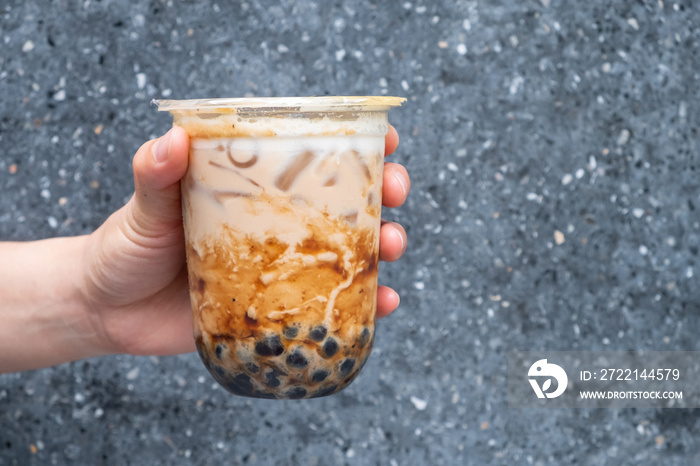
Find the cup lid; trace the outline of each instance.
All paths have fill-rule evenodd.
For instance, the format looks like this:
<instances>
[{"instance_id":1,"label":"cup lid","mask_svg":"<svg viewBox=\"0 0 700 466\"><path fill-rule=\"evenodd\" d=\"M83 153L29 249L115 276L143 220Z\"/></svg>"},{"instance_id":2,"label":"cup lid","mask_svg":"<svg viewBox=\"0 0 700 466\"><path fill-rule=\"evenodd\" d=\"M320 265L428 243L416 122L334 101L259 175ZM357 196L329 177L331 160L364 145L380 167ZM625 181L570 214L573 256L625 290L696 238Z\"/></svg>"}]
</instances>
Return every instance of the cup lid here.
<instances>
[{"instance_id":1,"label":"cup lid","mask_svg":"<svg viewBox=\"0 0 700 466\"><path fill-rule=\"evenodd\" d=\"M385 111L392 107L399 106L407 99L402 97L382 96L314 96L310 97L265 97L243 98L194 99L186 100L153 100L152 103L157 105L159 111L168 111L172 113L196 113L200 111L214 113L231 113L255 111L265 112L270 111L286 112L293 111L309 112L330 111Z\"/></svg>"}]
</instances>

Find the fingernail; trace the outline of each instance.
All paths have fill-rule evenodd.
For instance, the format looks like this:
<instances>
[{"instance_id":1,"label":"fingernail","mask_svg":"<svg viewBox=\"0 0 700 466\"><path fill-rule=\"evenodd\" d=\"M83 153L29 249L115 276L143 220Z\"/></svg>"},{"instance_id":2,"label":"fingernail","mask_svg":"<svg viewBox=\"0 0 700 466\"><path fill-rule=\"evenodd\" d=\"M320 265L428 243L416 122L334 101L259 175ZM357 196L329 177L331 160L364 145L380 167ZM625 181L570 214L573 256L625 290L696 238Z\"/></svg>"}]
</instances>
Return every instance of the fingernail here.
<instances>
[{"instance_id":1,"label":"fingernail","mask_svg":"<svg viewBox=\"0 0 700 466\"><path fill-rule=\"evenodd\" d=\"M405 178L401 173L395 173L394 176L397 180L401 186L403 191L403 198L407 197L408 193L408 182Z\"/></svg>"},{"instance_id":2,"label":"fingernail","mask_svg":"<svg viewBox=\"0 0 700 466\"><path fill-rule=\"evenodd\" d=\"M159 139L154 145L152 149L153 158L158 164L166 160L168 156L170 151L171 135L172 130L169 130L166 134Z\"/></svg>"},{"instance_id":3,"label":"fingernail","mask_svg":"<svg viewBox=\"0 0 700 466\"><path fill-rule=\"evenodd\" d=\"M394 227L394 229L396 233L400 239L401 247L400 246L400 251L403 252L405 247L405 243L404 238L401 232L398 228Z\"/></svg>"}]
</instances>

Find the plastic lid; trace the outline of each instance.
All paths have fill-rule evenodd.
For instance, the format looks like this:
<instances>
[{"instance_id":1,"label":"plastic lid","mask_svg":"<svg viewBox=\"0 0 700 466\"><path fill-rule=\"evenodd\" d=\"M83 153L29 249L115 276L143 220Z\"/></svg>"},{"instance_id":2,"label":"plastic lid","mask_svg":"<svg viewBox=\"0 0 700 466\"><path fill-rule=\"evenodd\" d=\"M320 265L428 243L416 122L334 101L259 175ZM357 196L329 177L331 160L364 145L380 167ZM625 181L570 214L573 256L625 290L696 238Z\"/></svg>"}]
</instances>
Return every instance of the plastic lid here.
<instances>
[{"instance_id":1,"label":"plastic lid","mask_svg":"<svg viewBox=\"0 0 700 466\"><path fill-rule=\"evenodd\" d=\"M151 102L157 105L159 111L168 111L172 113L182 113L205 112L215 113L258 112L278 112L299 111L306 112L335 111L385 111L394 106L400 106L406 99L402 97L378 96L321 96L317 97L273 97L200 99L182 100L155 100Z\"/></svg>"}]
</instances>

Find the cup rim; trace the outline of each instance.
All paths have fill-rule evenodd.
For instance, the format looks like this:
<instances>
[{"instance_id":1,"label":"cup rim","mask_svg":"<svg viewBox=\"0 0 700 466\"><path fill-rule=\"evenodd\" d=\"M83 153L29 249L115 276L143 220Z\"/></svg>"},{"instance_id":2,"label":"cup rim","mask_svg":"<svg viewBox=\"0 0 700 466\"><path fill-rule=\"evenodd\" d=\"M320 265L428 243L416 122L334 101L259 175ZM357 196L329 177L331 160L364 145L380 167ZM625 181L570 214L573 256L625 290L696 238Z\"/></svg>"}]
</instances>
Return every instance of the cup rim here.
<instances>
[{"instance_id":1,"label":"cup rim","mask_svg":"<svg viewBox=\"0 0 700 466\"><path fill-rule=\"evenodd\" d=\"M197 113L201 112L216 113L234 113L250 111L296 112L371 111L386 111L393 107L400 106L407 99L402 97L386 96L311 96L307 97L259 97L165 100L154 99L151 103L157 105L159 111L167 111L173 113Z\"/></svg>"}]
</instances>

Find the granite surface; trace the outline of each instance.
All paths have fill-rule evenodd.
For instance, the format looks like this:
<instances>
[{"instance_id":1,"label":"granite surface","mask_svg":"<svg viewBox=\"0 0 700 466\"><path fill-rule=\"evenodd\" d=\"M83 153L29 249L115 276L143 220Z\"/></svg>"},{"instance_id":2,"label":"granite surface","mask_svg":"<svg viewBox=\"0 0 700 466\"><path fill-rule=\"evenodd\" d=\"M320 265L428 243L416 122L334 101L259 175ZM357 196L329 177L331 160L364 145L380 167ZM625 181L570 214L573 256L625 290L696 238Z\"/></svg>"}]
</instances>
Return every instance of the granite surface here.
<instances>
[{"instance_id":1,"label":"granite surface","mask_svg":"<svg viewBox=\"0 0 700 466\"><path fill-rule=\"evenodd\" d=\"M342 394L319 400L285 402L237 398L218 388L194 353L171 358L117 356L81 361L49 369L0 376L0 465L92 464L301 464L305 465L700 464L697 409L511 409L506 402L508 350L698 350L700 215L700 184L697 151L700 14L696 3L664 0L492 0L219 1L2 0L0 8L0 240L26 240L89 233L129 198L133 189L130 158L142 142L165 132L171 121L148 103L154 98L352 94L404 95L410 100L389 116L403 138L394 160L407 165L414 187L407 204L384 215L405 225L411 245L401 262L381 265L379 278L402 294L400 310L378 324L375 352L359 378Z\"/></svg>"}]
</instances>

